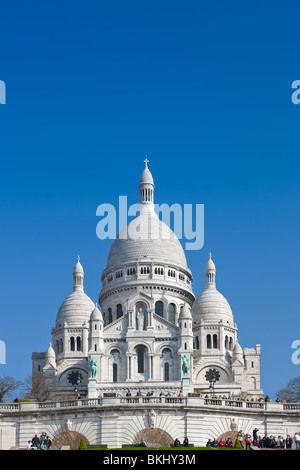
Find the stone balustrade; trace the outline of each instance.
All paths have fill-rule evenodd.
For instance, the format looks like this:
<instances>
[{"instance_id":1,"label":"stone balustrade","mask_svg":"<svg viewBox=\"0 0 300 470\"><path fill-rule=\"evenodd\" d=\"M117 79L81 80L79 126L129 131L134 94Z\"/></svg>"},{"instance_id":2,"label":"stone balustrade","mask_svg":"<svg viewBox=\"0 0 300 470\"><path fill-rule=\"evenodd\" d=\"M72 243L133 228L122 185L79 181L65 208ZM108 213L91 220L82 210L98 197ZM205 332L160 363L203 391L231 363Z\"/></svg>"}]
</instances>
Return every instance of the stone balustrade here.
<instances>
[{"instance_id":1,"label":"stone balustrade","mask_svg":"<svg viewBox=\"0 0 300 470\"><path fill-rule=\"evenodd\" d=\"M225 399L195 397L177 397L155 396L145 397L147 396L129 397L112 397L103 397L96 399L90 399L70 400L58 402L30 402L8 403L0 403L0 414L9 413L21 412L42 411L54 409L80 408L107 407L118 407L122 404L122 407L144 407L148 405L155 407L165 406L172 407L205 407L237 409L244 409L263 410L271 412L300 412L300 403L284 403L257 401L252 402L248 401Z\"/></svg>"}]
</instances>

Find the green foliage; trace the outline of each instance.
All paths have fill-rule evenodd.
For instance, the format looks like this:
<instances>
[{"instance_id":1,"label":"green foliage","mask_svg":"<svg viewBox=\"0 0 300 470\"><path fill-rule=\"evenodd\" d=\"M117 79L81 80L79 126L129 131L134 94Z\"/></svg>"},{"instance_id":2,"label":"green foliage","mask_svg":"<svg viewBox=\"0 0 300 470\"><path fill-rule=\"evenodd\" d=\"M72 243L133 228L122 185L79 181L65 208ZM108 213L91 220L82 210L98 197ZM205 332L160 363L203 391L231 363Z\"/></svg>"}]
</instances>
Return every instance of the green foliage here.
<instances>
[{"instance_id":1,"label":"green foliage","mask_svg":"<svg viewBox=\"0 0 300 470\"><path fill-rule=\"evenodd\" d=\"M34 402L34 400L27 398L19 398L18 397L17 402L21 403ZM12 403L17 401L15 400L13 400Z\"/></svg>"},{"instance_id":2,"label":"green foliage","mask_svg":"<svg viewBox=\"0 0 300 470\"><path fill-rule=\"evenodd\" d=\"M79 446L78 450L87 450L87 446L85 441L86 440L82 438Z\"/></svg>"},{"instance_id":3,"label":"green foliage","mask_svg":"<svg viewBox=\"0 0 300 470\"><path fill-rule=\"evenodd\" d=\"M241 443L239 439L236 439L235 441L234 448L238 449L242 449L242 447Z\"/></svg>"}]
</instances>

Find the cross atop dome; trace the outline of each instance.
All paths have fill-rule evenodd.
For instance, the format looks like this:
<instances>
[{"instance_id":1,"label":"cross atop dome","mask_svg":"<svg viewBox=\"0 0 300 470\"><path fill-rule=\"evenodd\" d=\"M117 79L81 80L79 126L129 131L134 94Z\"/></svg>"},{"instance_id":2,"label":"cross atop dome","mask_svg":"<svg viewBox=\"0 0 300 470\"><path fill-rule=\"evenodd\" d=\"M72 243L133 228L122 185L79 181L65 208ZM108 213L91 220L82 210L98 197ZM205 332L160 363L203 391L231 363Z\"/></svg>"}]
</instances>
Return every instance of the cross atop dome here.
<instances>
[{"instance_id":1,"label":"cross atop dome","mask_svg":"<svg viewBox=\"0 0 300 470\"><path fill-rule=\"evenodd\" d=\"M215 287L215 280L216 270L214 262L213 263L211 252L209 252L209 259L205 267L206 283L206 285L207 287L211 286Z\"/></svg>"},{"instance_id":2,"label":"cross atop dome","mask_svg":"<svg viewBox=\"0 0 300 470\"><path fill-rule=\"evenodd\" d=\"M146 157L144 161L145 165L145 167L140 178L139 184L140 198L140 203L144 205L145 206L146 205L153 206L154 186L153 178L150 171L148 167L148 163L149 161L146 154Z\"/></svg>"},{"instance_id":3,"label":"cross atop dome","mask_svg":"<svg viewBox=\"0 0 300 470\"><path fill-rule=\"evenodd\" d=\"M83 290L83 283L84 271L82 266L80 262L80 257L78 254L77 258L77 262L74 268L73 273L73 290Z\"/></svg>"}]
</instances>

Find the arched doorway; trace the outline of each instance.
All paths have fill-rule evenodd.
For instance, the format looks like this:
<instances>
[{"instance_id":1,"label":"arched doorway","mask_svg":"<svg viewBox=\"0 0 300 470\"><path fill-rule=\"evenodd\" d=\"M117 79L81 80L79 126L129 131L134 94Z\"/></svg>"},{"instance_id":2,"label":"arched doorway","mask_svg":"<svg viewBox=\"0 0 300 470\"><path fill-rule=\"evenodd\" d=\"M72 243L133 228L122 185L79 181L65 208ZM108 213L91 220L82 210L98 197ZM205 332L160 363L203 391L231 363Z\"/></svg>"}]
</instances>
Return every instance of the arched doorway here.
<instances>
[{"instance_id":1,"label":"arched doorway","mask_svg":"<svg viewBox=\"0 0 300 470\"><path fill-rule=\"evenodd\" d=\"M174 440L167 432L161 429L157 428L147 428L138 432L135 437L133 444L137 444L143 439L146 443L148 447L157 447L155 448L164 447L170 447Z\"/></svg>"},{"instance_id":2,"label":"arched doorway","mask_svg":"<svg viewBox=\"0 0 300 470\"><path fill-rule=\"evenodd\" d=\"M81 439L85 439L86 445L89 445L89 442L85 436L78 432L74 431L66 431L58 434L53 438L51 448L53 450L58 450L65 446L69 447L71 451L72 450L77 450L79 447L81 440Z\"/></svg>"}]
</instances>

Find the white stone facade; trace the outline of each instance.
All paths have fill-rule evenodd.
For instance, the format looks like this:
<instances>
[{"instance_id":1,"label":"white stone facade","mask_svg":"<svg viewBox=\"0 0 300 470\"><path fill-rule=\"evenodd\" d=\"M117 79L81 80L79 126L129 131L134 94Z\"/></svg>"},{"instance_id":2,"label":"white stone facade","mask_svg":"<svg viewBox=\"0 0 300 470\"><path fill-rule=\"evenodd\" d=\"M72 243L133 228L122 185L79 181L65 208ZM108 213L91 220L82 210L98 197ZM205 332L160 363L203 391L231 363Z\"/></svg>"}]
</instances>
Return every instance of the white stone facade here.
<instances>
[{"instance_id":1,"label":"white stone facade","mask_svg":"<svg viewBox=\"0 0 300 470\"><path fill-rule=\"evenodd\" d=\"M178 437L182 442L186 435L195 446L204 446L209 438L214 439L234 430L252 434L254 427L259 428L259 434L292 435L299 430L300 405L267 403L258 399L263 395L260 385L260 345L242 349L238 341L237 328L230 305L216 287L216 269L210 254L205 269L205 289L196 299L192 286L192 274L187 265L185 254L179 241L167 225L160 221L154 210L154 182L146 163L139 185L140 211L136 218L122 231L112 245L102 277L102 287L98 300L100 308L84 292L84 272L79 257L73 272L73 291L60 306L52 332L52 342L45 353L33 353L33 374L43 376L55 386L55 397L53 402L0 404L0 448L24 447L33 436L46 431L57 449L64 443L71 443L75 448L82 436L89 445L105 445L109 448L135 444L141 437L146 437L148 446L168 446ZM76 389L81 394L70 401L60 401L64 394L74 395ZM236 398L241 396L248 397L247 402ZM128 388L132 395L126 398Z\"/></svg>"},{"instance_id":2,"label":"white stone facade","mask_svg":"<svg viewBox=\"0 0 300 470\"><path fill-rule=\"evenodd\" d=\"M253 402L243 402L195 397L155 397L111 398L107 397L93 400L76 400L68 402L0 404L0 449L25 448L27 442L36 434L46 433L53 442L53 448L59 448L63 439L72 442L76 436L85 439L88 445L105 445L109 448L113 448L136 444L141 436L147 437L148 446L169 446L177 438L182 442L186 435L194 446L205 446L209 439L219 438L226 433L239 430L244 434L252 434L253 428L258 428L258 435L264 436L266 434L285 437L289 435L293 438L299 427L300 405L296 404Z\"/></svg>"},{"instance_id":3,"label":"white stone facade","mask_svg":"<svg viewBox=\"0 0 300 470\"><path fill-rule=\"evenodd\" d=\"M64 301L57 314L55 326L52 330L52 344L45 353L33 353L33 372L43 374L55 385L58 398L67 392L73 393L78 385L81 397L92 397L88 391L89 369L89 358L94 360L97 368L93 384L93 395L113 392L123 395L128 388L134 392L140 389L177 393L199 392L203 394L213 393L234 397L244 393L256 397L263 395L260 386L260 346L242 350L238 342L236 325L228 302L216 288L216 269L210 255L205 269L206 287L196 300L192 286L192 274L188 267L184 251L176 235L156 214L154 202L154 181L146 164L139 183L139 213L121 232L112 245L102 277L102 289L99 295L99 307L84 293L84 273L79 257L73 272L73 291ZM209 370L216 370L218 378L213 388L206 375ZM189 369L185 375L182 368L183 358L188 359Z\"/></svg>"}]
</instances>

